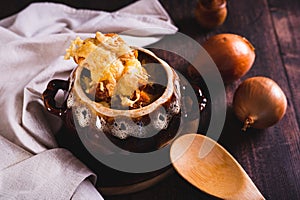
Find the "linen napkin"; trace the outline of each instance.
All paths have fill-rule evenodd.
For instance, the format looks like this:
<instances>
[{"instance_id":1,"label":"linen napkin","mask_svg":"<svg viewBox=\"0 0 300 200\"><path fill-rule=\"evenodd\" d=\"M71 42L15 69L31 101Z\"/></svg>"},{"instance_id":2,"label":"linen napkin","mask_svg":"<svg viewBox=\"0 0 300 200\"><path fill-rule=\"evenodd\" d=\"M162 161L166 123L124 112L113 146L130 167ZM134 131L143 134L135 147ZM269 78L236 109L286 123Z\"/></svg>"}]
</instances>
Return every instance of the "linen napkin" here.
<instances>
[{"instance_id":1,"label":"linen napkin","mask_svg":"<svg viewBox=\"0 0 300 200\"><path fill-rule=\"evenodd\" d=\"M62 58L71 41L78 36L82 38L94 36L96 31L106 32L127 33L124 38L130 45L143 46L158 41L163 35L176 33L177 29L172 23L170 18L158 0L140 0L122 9L112 13L101 11L75 9L61 4L49 3L33 3L17 14L0 21L0 53L1 57L0 66L0 108L1 112L0 129L0 199L103 199L94 186L97 177L82 163L73 156L68 150L59 148L55 140L54 135L60 128L62 121L48 113L44 108L41 96L48 82L54 78L67 79L71 71L76 65L73 61L67 61Z\"/></svg>"}]
</instances>

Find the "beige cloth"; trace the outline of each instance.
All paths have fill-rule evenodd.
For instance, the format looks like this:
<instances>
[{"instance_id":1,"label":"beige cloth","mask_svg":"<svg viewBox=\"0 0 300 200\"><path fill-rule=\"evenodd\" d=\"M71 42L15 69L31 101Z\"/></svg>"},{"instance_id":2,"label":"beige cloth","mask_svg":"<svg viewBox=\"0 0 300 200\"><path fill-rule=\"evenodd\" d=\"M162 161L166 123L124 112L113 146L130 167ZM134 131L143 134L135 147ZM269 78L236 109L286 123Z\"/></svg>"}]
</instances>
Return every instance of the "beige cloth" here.
<instances>
[{"instance_id":1,"label":"beige cloth","mask_svg":"<svg viewBox=\"0 0 300 200\"><path fill-rule=\"evenodd\" d=\"M0 64L0 108L1 112L0 129L0 199L57 199L103 199L93 186L97 177L88 168L65 149L58 148L54 135L59 130L61 123L59 119L49 114L44 108L41 95L49 81L54 78L67 79L75 64L73 61L66 61L62 59L67 47L76 36L85 37L94 36L95 31L108 32L119 32L126 31L132 35L123 37L132 45L141 46L158 41L163 35L176 33L177 29L171 22L170 18L157 0L140 0L118 11L110 13L101 11L77 10L60 4L48 3L34 3L19 13L15 15L0 21L0 53L1 57ZM137 31L127 31L133 29L140 29Z\"/></svg>"}]
</instances>

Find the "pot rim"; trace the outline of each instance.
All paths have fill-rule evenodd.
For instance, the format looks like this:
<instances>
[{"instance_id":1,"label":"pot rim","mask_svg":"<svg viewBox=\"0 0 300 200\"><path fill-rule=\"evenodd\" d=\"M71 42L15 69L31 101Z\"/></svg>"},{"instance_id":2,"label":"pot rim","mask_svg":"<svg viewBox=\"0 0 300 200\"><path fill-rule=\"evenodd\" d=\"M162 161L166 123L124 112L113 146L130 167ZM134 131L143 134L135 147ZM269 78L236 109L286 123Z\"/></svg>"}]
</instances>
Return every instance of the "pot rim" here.
<instances>
[{"instance_id":1,"label":"pot rim","mask_svg":"<svg viewBox=\"0 0 300 200\"><path fill-rule=\"evenodd\" d=\"M176 75L174 70L163 60L158 57L151 51L140 47L131 46L131 48L136 50L141 51L151 56L157 60L163 67L167 75L167 84L166 88L164 92L160 97L150 104L146 106L137 109L127 110L121 110L109 108L105 106L100 103L93 101L85 94L80 84L80 75L83 69L83 66L77 66L75 73L74 80L73 78L74 83L71 87L71 90L76 93L76 96L80 97L80 100L91 107L91 109L100 114L110 117L126 117L135 118L143 116L148 114L154 111L160 106L168 101L171 97L174 92L174 83L175 79L178 79L177 75Z\"/></svg>"}]
</instances>

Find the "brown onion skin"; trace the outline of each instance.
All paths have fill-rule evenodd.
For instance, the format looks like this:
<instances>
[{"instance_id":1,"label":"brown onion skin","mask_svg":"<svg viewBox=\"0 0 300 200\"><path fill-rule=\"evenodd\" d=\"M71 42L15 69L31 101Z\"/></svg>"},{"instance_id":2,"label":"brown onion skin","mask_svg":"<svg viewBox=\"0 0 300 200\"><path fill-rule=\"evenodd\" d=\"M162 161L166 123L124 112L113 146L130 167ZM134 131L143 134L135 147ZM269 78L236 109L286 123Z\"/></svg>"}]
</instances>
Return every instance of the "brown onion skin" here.
<instances>
[{"instance_id":1,"label":"brown onion skin","mask_svg":"<svg viewBox=\"0 0 300 200\"><path fill-rule=\"evenodd\" d=\"M253 64L255 59L255 50L251 43L245 38L239 35L228 33L224 33L222 34L218 34L211 37L206 41L203 44L204 49L206 50L213 60L218 68L223 79L224 83L230 83L237 80L243 76L249 71Z\"/></svg>"},{"instance_id":2,"label":"brown onion skin","mask_svg":"<svg viewBox=\"0 0 300 200\"><path fill-rule=\"evenodd\" d=\"M201 26L206 29L211 29L219 26L223 24L227 16L227 11L226 4L227 4L226 0L199 0L197 6L195 10L195 15L196 19Z\"/></svg>"},{"instance_id":3,"label":"brown onion skin","mask_svg":"<svg viewBox=\"0 0 300 200\"><path fill-rule=\"evenodd\" d=\"M251 127L259 129L264 129L273 125L277 123L284 115L286 111L287 106L287 102L286 97L284 93L277 83L271 79L266 77L261 77L259 76L246 79L245 81L241 83L235 92L233 100L233 106L234 112L240 121L244 122L244 126L242 130L246 130L247 128Z\"/></svg>"}]
</instances>

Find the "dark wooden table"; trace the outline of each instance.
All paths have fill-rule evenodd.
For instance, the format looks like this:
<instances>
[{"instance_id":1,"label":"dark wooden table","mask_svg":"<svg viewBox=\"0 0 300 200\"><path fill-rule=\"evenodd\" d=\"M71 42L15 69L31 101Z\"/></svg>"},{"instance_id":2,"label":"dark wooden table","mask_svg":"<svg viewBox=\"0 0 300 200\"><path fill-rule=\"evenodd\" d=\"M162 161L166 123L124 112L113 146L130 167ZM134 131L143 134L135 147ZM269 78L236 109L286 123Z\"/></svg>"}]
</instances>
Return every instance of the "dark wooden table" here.
<instances>
[{"instance_id":1,"label":"dark wooden table","mask_svg":"<svg viewBox=\"0 0 300 200\"><path fill-rule=\"evenodd\" d=\"M197 0L159 0L172 18L179 31L201 43L210 36L220 33L230 32L245 36L256 48L256 59L254 65L247 75L240 80L226 86L228 109L226 122L219 142L238 160L263 194L268 199L300 199L300 134L299 130L300 124L300 91L299 87L300 67L300 0L258 0L254 1L238 0L229 0L228 5L228 17L223 25L213 30L205 31L198 25L194 17L194 11ZM235 118L231 108L233 94L239 83L245 78L260 75L269 77L276 81L284 91L288 100L288 106L286 114L282 120L274 126L264 130L258 130L252 129L245 133L240 132L241 123ZM104 196L108 200L121 200L142 199L146 200L163 199L215 199L194 188L175 173L159 183L145 190L133 194L117 196ZM132 0L88 1L76 1L67 0L55 2L63 2L73 7L112 11L133 2ZM1 19L18 11L30 3L30 0L11 0L6 6L2 6L0 15ZM175 65L182 61L165 58L169 62Z\"/></svg>"}]
</instances>

